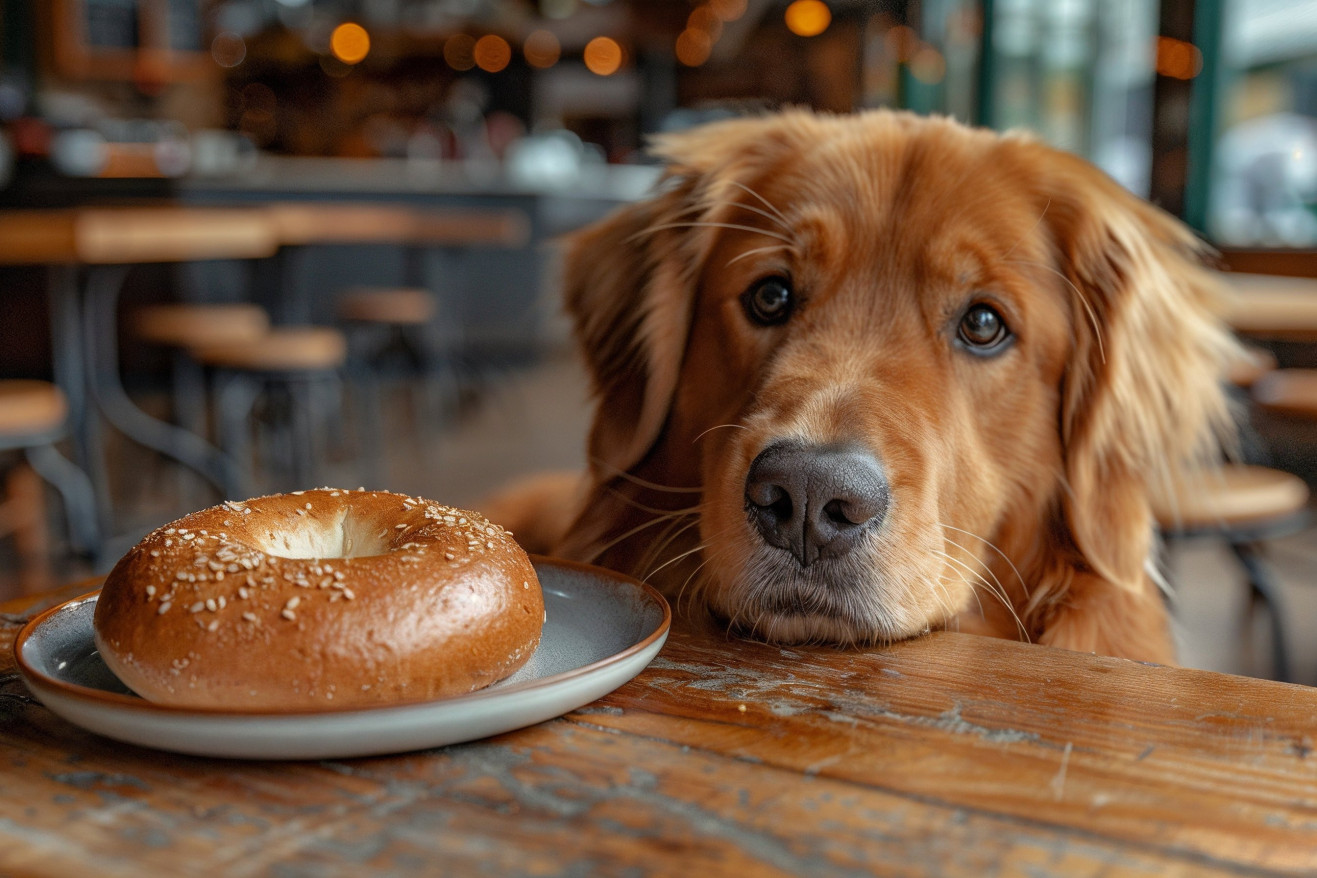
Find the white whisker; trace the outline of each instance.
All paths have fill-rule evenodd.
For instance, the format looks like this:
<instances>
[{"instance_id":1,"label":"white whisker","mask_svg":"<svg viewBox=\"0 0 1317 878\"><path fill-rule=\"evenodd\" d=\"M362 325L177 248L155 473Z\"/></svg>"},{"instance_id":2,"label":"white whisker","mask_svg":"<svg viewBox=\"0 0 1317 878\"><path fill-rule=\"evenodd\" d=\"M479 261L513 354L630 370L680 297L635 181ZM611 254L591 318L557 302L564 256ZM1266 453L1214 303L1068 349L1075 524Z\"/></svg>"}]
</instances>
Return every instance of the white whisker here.
<instances>
[{"instance_id":1,"label":"white whisker","mask_svg":"<svg viewBox=\"0 0 1317 878\"><path fill-rule=\"evenodd\" d=\"M731 180L730 183L758 200L771 212L773 217L780 221L781 226L788 231L792 230L790 222L785 214L760 193L751 187L739 181Z\"/></svg>"},{"instance_id":2,"label":"white whisker","mask_svg":"<svg viewBox=\"0 0 1317 878\"><path fill-rule=\"evenodd\" d=\"M620 478L633 484L652 490L671 493L699 493L703 492L703 487L680 487L668 486L645 480L630 473L612 466L598 458L591 458L592 464L606 470L611 477Z\"/></svg>"},{"instance_id":3,"label":"white whisker","mask_svg":"<svg viewBox=\"0 0 1317 878\"><path fill-rule=\"evenodd\" d=\"M632 236L631 240L664 230L690 228L715 228L731 230L744 231L769 237L782 241L788 245L794 246L792 239L783 234L765 229L743 224L706 221L690 221L686 222L677 222L661 223L649 226Z\"/></svg>"},{"instance_id":4,"label":"white whisker","mask_svg":"<svg viewBox=\"0 0 1317 878\"><path fill-rule=\"evenodd\" d=\"M595 548L585 560L586 563L593 563L602 555L609 550L624 541L649 528L662 523L678 519L690 513L677 513L675 514L658 516L627 531L608 542Z\"/></svg>"},{"instance_id":5,"label":"white whisker","mask_svg":"<svg viewBox=\"0 0 1317 878\"><path fill-rule=\"evenodd\" d=\"M693 445L709 433L714 431L714 430L726 428L735 428L748 430L749 428L744 425L728 423L713 426L702 432L693 439L691 444Z\"/></svg>"},{"instance_id":6,"label":"white whisker","mask_svg":"<svg viewBox=\"0 0 1317 878\"><path fill-rule=\"evenodd\" d=\"M1085 295L1075 283L1062 272L1054 267L1047 264L1029 260L1005 260L1016 264L1027 265L1041 268L1054 274L1067 283L1076 295L1083 307L1094 330L1098 346L1101 362L1106 363L1105 348L1102 333L1095 311Z\"/></svg>"},{"instance_id":7,"label":"white whisker","mask_svg":"<svg viewBox=\"0 0 1317 878\"><path fill-rule=\"evenodd\" d=\"M1008 565L1020 583L1026 597L1030 597L1030 592L1027 583L1022 576L1016 566L1004 552L992 542L978 535L966 530L939 522L939 526L977 539L1003 559Z\"/></svg>"},{"instance_id":8,"label":"white whisker","mask_svg":"<svg viewBox=\"0 0 1317 878\"><path fill-rule=\"evenodd\" d=\"M728 260L725 267L729 267L742 260L760 254L792 249L791 245L779 244L774 245L768 245L750 249Z\"/></svg>"}]
</instances>

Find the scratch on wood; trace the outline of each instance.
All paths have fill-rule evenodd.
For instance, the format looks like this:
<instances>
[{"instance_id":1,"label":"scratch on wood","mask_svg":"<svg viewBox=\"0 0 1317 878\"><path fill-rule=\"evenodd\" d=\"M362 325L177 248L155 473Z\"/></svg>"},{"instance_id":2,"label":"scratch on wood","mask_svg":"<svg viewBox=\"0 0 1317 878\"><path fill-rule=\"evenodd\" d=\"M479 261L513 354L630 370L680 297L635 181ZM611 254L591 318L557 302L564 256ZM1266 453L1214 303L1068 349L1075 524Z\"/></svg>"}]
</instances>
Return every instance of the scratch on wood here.
<instances>
[{"instance_id":1,"label":"scratch on wood","mask_svg":"<svg viewBox=\"0 0 1317 878\"><path fill-rule=\"evenodd\" d=\"M1059 801L1063 798L1068 762L1073 747L1073 743L1068 741L1065 746L1063 752L1059 770L1050 783L1054 796L1054 800Z\"/></svg>"}]
</instances>

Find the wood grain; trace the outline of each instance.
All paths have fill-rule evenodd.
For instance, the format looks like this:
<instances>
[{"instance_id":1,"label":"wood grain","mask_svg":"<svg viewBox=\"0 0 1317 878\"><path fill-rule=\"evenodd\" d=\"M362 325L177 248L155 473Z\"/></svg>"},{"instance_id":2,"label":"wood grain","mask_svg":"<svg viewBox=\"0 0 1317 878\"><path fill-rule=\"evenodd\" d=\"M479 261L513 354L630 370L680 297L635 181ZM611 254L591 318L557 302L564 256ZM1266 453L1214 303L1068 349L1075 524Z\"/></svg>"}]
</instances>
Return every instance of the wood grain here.
<instances>
[{"instance_id":1,"label":"wood grain","mask_svg":"<svg viewBox=\"0 0 1317 878\"><path fill-rule=\"evenodd\" d=\"M66 724L32 701L12 677L0 689L0 874L412 875L416 874L813 876L871 873L957 875L1002 873L1204 875L1310 873L1317 868L1317 759L1312 747L1317 692L1303 687L1154 666L955 634L939 634L872 652L782 648L735 640L696 622L676 628L662 654L640 677L595 704L556 720L486 741L384 758L303 763L222 762L153 752L99 738ZM17 623L40 603L6 604L0 636L4 672Z\"/></svg>"}]
</instances>

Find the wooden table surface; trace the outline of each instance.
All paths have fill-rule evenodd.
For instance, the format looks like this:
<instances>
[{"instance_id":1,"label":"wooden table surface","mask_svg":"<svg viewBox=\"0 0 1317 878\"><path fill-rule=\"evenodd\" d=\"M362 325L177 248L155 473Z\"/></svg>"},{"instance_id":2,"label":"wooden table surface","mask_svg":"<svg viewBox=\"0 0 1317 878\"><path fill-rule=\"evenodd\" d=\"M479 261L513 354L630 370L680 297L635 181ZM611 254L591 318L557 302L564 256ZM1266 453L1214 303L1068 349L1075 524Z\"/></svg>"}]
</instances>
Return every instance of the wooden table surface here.
<instances>
[{"instance_id":1,"label":"wooden table surface","mask_svg":"<svg viewBox=\"0 0 1317 878\"><path fill-rule=\"evenodd\" d=\"M659 658L635 680L595 704L543 724L480 742L390 757L298 763L233 762L171 755L119 744L78 730L35 703L13 675L9 643L33 602L0 606L0 874L9 875L568 875L813 876L882 873L983 876L988 874L1161 875L1313 874L1317 867L1317 689L1155 666L944 632L870 652L766 646L733 639L698 623L679 622Z\"/></svg>"}]
</instances>

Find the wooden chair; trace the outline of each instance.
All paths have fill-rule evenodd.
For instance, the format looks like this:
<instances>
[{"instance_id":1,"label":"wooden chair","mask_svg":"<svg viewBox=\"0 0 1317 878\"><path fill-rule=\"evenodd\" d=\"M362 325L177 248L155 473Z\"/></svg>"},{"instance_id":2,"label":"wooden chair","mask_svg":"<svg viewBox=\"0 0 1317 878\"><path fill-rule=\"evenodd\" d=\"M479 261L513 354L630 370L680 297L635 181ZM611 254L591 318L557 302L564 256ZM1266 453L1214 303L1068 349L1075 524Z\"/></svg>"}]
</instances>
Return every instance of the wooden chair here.
<instances>
[{"instance_id":1,"label":"wooden chair","mask_svg":"<svg viewBox=\"0 0 1317 878\"><path fill-rule=\"evenodd\" d=\"M102 553L101 530L91 481L85 473L59 453L54 444L67 436L68 406L65 395L54 385L41 380L0 380L0 452L20 451L27 462L11 469L6 480L6 496L0 507L0 535L14 535L20 558L41 568L48 562L49 544L44 498L34 474L53 485L62 496L72 549L96 563Z\"/></svg>"},{"instance_id":2,"label":"wooden chair","mask_svg":"<svg viewBox=\"0 0 1317 878\"><path fill-rule=\"evenodd\" d=\"M1217 539L1225 544L1243 568L1250 595L1250 619L1260 609L1266 611L1271 633L1272 673L1276 679L1291 680L1291 667L1285 623L1284 598L1265 558L1266 542L1301 531L1308 523L1309 488L1301 478L1274 468L1243 464L1226 464L1221 467L1183 475L1174 487L1154 502L1154 515L1167 542L1192 539Z\"/></svg>"},{"instance_id":3,"label":"wooden chair","mask_svg":"<svg viewBox=\"0 0 1317 878\"><path fill-rule=\"evenodd\" d=\"M323 444L328 422L326 391L335 388L346 360L347 342L342 332L330 327L302 326L276 328L252 340L235 340L194 347L191 353L199 362L215 371L214 398L219 443L226 453L248 471L245 480L251 486L251 466L255 459L251 441L258 402L263 400L270 458L278 462L267 470L288 474L270 489L289 490L311 488L321 471Z\"/></svg>"}]
</instances>

